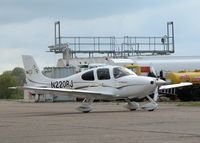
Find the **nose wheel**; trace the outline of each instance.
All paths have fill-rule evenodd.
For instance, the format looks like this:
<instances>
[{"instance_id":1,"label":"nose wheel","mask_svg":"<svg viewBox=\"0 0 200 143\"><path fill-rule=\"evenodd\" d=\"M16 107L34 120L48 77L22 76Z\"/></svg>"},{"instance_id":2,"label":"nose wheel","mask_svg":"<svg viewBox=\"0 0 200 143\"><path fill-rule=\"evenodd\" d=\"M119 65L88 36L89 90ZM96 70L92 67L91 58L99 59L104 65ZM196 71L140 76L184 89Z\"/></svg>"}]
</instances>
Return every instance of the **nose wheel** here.
<instances>
[{"instance_id":1,"label":"nose wheel","mask_svg":"<svg viewBox=\"0 0 200 143\"><path fill-rule=\"evenodd\" d=\"M142 109L150 111L155 111L153 110L157 109L158 105L151 97L147 95L148 100L149 98L150 103L145 104L141 106L141 110Z\"/></svg>"},{"instance_id":2,"label":"nose wheel","mask_svg":"<svg viewBox=\"0 0 200 143\"><path fill-rule=\"evenodd\" d=\"M139 103L135 102L131 102L130 99L127 98L127 99L124 100L128 103L123 106L131 111L136 110L137 110L141 109L149 111L155 111L153 110L157 109L158 105L151 97L147 96L147 98L148 98L150 102L146 104L140 106Z\"/></svg>"}]
</instances>

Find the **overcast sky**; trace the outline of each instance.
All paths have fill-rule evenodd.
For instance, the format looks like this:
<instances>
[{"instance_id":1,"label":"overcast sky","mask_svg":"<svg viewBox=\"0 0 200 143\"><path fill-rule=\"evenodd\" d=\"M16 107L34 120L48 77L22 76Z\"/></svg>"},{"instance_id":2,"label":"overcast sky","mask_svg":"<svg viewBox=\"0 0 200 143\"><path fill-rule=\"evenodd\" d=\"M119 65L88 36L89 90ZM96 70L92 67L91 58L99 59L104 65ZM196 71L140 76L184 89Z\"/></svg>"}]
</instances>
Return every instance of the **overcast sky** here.
<instances>
[{"instance_id":1,"label":"overcast sky","mask_svg":"<svg viewBox=\"0 0 200 143\"><path fill-rule=\"evenodd\" d=\"M175 47L176 53L173 55L181 55L188 56L195 55L200 55L200 1L198 0L119 0L0 0L0 47L1 51L0 58L0 73L6 70L11 70L17 66L22 66L21 55L26 54L33 55L39 63L40 67L47 66L55 66L57 59L61 57L61 55L56 55L48 52L48 46L54 44L54 21L61 21L61 35L64 36L142 36L162 36L166 34L166 23L173 20L175 28Z\"/></svg>"}]
</instances>

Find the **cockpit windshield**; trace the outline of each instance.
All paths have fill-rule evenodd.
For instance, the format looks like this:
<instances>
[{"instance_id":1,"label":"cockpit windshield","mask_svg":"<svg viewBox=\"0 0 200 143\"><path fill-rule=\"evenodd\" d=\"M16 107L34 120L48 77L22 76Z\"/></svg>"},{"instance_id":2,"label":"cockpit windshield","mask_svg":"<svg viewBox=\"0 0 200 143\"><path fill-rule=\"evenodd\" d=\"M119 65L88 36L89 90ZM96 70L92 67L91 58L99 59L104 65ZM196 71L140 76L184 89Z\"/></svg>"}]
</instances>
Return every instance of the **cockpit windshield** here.
<instances>
[{"instance_id":1,"label":"cockpit windshield","mask_svg":"<svg viewBox=\"0 0 200 143\"><path fill-rule=\"evenodd\" d=\"M127 69L120 67L115 67L114 69L113 67L113 72L114 78L119 78L125 76L132 75L136 76L137 75L133 72Z\"/></svg>"}]
</instances>

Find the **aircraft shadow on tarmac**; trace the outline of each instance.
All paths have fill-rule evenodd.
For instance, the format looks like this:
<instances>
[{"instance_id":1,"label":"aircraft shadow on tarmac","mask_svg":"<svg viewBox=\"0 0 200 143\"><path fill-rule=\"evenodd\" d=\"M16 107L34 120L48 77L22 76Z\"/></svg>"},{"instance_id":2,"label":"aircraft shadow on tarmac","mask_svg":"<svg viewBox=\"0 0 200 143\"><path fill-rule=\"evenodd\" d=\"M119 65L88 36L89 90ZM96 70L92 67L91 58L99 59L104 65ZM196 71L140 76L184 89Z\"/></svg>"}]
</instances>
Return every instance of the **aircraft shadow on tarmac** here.
<instances>
[{"instance_id":1,"label":"aircraft shadow on tarmac","mask_svg":"<svg viewBox=\"0 0 200 143\"><path fill-rule=\"evenodd\" d=\"M70 115L83 115L98 114L103 114L118 113L134 113L134 112L137 113L135 112L140 113L136 111L132 111L132 112L130 111L94 111L89 113L75 112L58 112L60 113L56 112L33 112L25 113L22 115L21 116L25 117L40 116L55 116Z\"/></svg>"}]
</instances>

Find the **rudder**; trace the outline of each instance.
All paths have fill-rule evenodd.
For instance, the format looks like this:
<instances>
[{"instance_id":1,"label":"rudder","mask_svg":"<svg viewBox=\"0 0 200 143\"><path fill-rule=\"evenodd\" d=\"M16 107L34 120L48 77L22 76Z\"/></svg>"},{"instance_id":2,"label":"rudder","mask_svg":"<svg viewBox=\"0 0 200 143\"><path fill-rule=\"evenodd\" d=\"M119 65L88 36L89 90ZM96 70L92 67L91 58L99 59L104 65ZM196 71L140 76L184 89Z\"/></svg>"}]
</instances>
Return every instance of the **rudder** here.
<instances>
[{"instance_id":1,"label":"rudder","mask_svg":"<svg viewBox=\"0 0 200 143\"><path fill-rule=\"evenodd\" d=\"M42 86L46 86L47 83L48 85L49 78L45 77L41 72L39 69L39 68L32 56L28 55L22 55L22 58L25 70L27 83L29 85Z\"/></svg>"}]
</instances>

